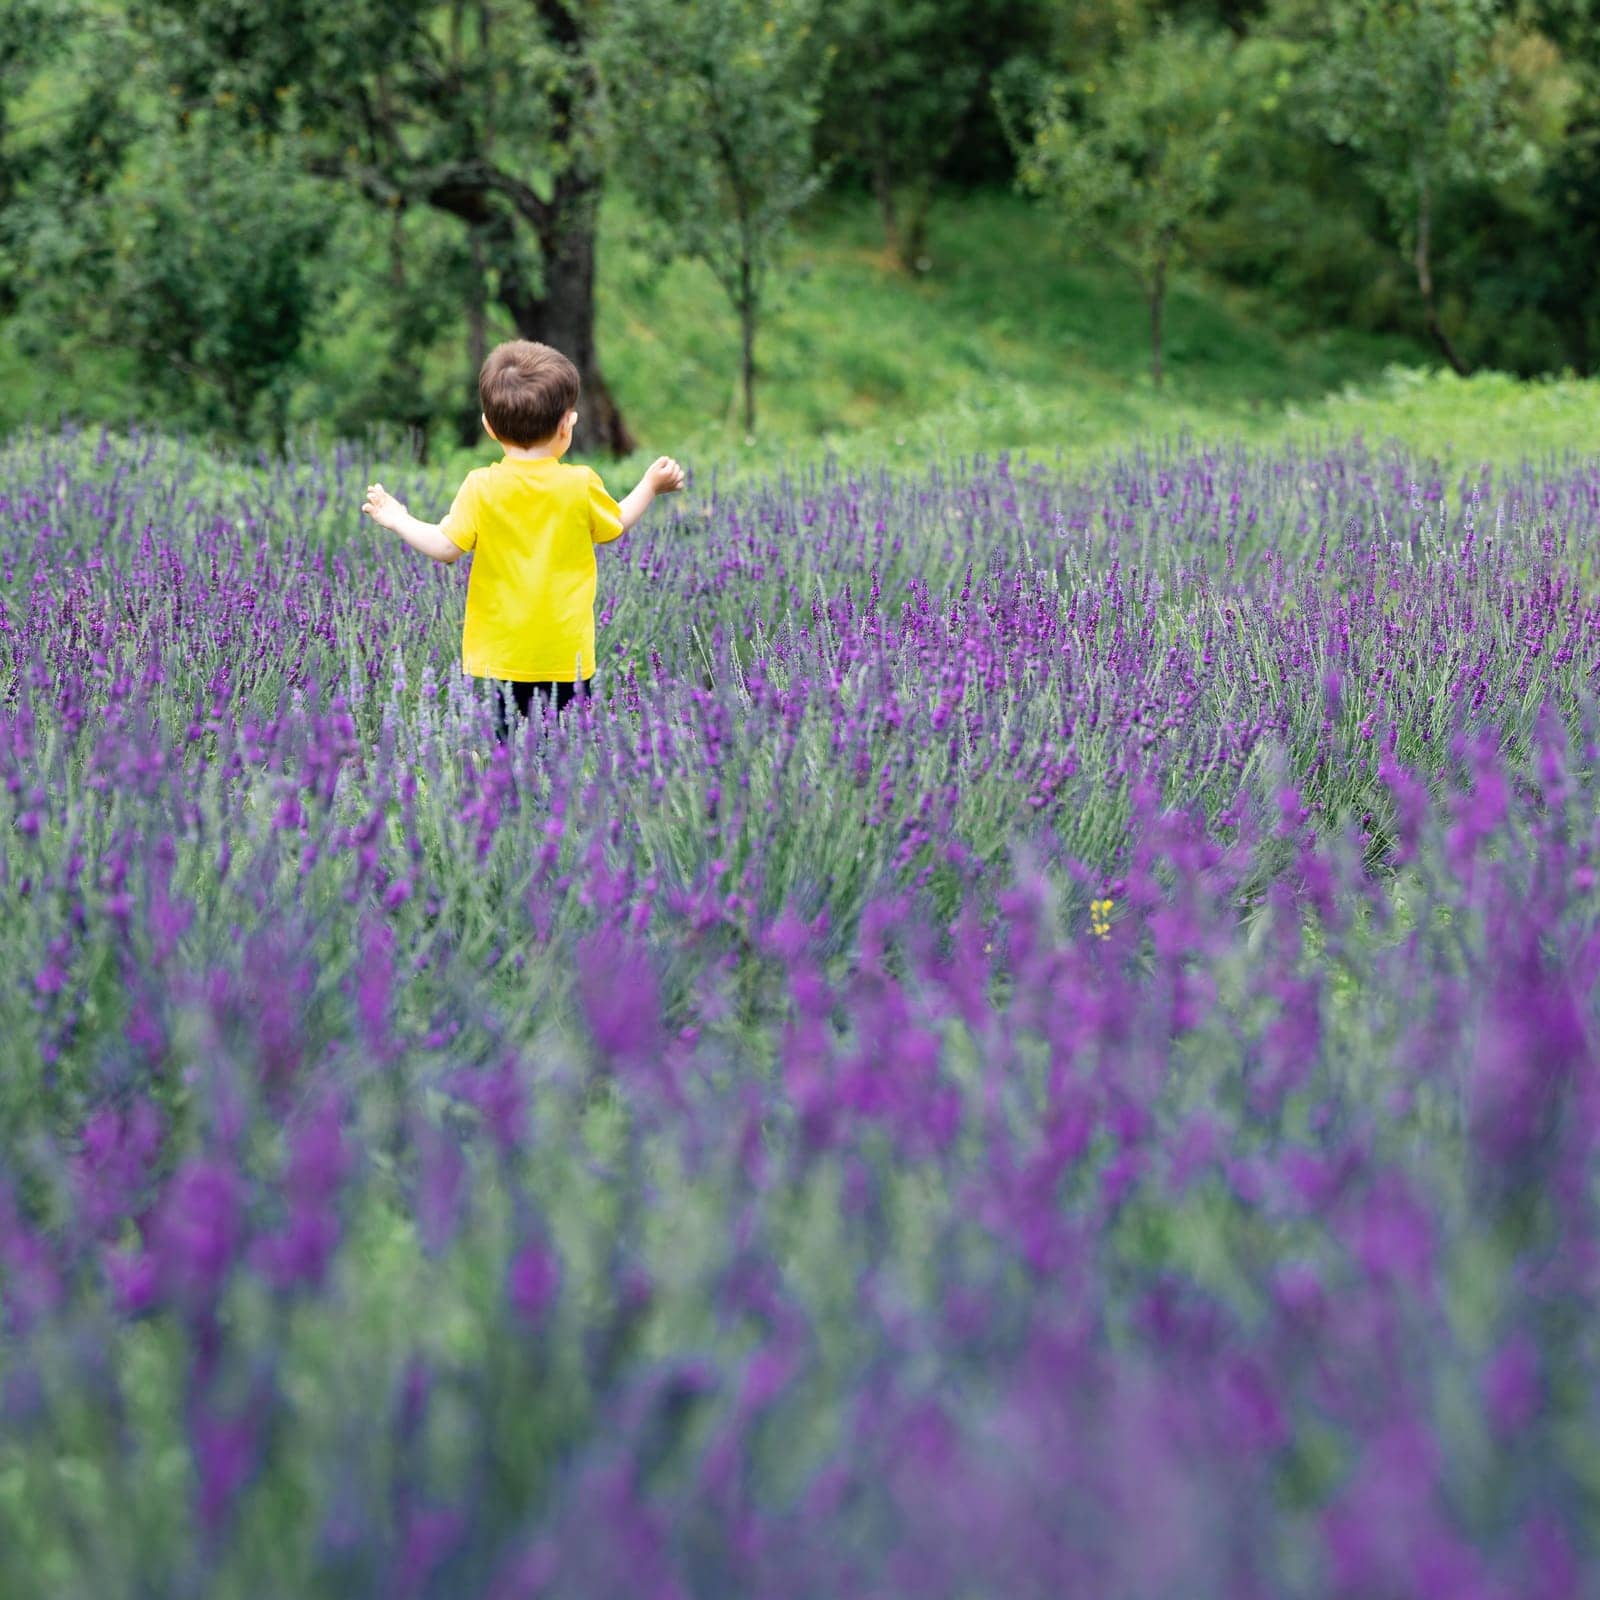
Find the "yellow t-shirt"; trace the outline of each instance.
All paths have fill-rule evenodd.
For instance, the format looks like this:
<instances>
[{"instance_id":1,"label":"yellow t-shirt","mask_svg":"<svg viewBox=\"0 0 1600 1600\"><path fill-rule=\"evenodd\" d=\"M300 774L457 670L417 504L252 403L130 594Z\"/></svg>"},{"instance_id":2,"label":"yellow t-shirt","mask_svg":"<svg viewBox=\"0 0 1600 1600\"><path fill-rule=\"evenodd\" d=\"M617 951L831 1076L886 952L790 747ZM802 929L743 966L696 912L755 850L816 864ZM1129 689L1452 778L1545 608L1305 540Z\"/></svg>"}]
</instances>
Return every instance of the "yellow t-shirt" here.
<instances>
[{"instance_id":1,"label":"yellow t-shirt","mask_svg":"<svg viewBox=\"0 0 1600 1600\"><path fill-rule=\"evenodd\" d=\"M467 474L440 529L462 550L475 552L468 584L463 640L463 667L468 675L525 681L573 681L590 677L595 669L594 605L597 574L593 546L616 539L623 532L619 507L592 468L564 464L554 458L507 458Z\"/></svg>"}]
</instances>

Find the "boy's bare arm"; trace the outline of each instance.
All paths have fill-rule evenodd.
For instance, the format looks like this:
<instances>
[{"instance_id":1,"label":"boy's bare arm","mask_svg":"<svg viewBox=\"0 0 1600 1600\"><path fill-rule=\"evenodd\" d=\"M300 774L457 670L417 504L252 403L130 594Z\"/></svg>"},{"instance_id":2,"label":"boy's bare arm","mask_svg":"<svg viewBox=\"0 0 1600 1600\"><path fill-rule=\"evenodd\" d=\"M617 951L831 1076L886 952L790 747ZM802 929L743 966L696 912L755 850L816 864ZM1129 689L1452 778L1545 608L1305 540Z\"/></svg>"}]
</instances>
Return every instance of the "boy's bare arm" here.
<instances>
[{"instance_id":1,"label":"boy's bare arm","mask_svg":"<svg viewBox=\"0 0 1600 1600\"><path fill-rule=\"evenodd\" d=\"M440 529L438 525L425 523L415 517L379 483L369 486L362 511L380 525L396 533L414 548L438 562L448 564L455 562L463 552Z\"/></svg>"},{"instance_id":2,"label":"boy's bare arm","mask_svg":"<svg viewBox=\"0 0 1600 1600\"><path fill-rule=\"evenodd\" d=\"M671 493L682 489L686 475L680 464L672 458L664 456L659 458L648 468L635 488L619 504L623 529L629 530L643 517L658 493Z\"/></svg>"}]
</instances>

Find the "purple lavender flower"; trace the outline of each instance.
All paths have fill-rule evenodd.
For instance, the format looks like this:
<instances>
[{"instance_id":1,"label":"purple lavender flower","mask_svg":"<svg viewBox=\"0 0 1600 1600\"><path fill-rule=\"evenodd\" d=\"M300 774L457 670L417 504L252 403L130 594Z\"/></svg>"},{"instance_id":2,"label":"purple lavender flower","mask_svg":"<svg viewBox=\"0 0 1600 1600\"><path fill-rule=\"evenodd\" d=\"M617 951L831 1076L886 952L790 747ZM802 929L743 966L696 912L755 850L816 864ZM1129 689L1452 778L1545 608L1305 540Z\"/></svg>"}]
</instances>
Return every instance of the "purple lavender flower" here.
<instances>
[{"instance_id":1,"label":"purple lavender flower","mask_svg":"<svg viewBox=\"0 0 1600 1600\"><path fill-rule=\"evenodd\" d=\"M150 1247L161 1281L172 1293L201 1305L214 1301L238 1253L244 1236L243 1189L237 1170L220 1158L194 1157L179 1168L161 1196L152 1225Z\"/></svg>"},{"instance_id":2,"label":"purple lavender flower","mask_svg":"<svg viewBox=\"0 0 1600 1600\"><path fill-rule=\"evenodd\" d=\"M552 1249L531 1241L519 1248L512 1258L507 1275L507 1293L511 1306L530 1327L539 1328L559 1291L561 1276L559 1258Z\"/></svg>"}]
</instances>

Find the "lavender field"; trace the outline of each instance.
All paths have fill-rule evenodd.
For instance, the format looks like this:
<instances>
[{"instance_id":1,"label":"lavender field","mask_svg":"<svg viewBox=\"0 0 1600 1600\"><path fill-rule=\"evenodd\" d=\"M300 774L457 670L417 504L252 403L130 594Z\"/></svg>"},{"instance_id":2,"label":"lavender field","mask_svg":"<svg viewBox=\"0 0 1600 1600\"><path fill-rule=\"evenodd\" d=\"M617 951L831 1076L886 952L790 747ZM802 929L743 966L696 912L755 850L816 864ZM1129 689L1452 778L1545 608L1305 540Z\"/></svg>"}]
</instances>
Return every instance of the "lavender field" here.
<instances>
[{"instance_id":1,"label":"lavender field","mask_svg":"<svg viewBox=\"0 0 1600 1600\"><path fill-rule=\"evenodd\" d=\"M601 556L600 673L593 707L499 749L457 663L466 572L424 564L355 514L373 463L352 452L237 470L157 438L24 438L0 450L0 1594L30 1597L586 1597L1117 1597L1555 1600L1595 1593L1600 1519L1600 895L1600 460L1440 480L1424 463L1355 445L1302 455L1162 451L1081 471L1004 458L913 474L705 483ZM385 480L422 513L440 509L437 483Z\"/></svg>"}]
</instances>

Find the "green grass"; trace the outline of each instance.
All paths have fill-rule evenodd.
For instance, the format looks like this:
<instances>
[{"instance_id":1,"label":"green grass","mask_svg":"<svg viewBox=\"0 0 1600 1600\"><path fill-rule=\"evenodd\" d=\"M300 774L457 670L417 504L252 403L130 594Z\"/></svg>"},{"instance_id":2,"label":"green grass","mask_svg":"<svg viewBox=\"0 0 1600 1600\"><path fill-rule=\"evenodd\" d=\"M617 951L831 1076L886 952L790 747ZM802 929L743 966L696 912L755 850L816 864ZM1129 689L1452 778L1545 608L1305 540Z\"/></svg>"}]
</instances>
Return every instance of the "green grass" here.
<instances>
[{"instance_id":1,"label":"green grass","mask_svg":"<svg viewBox=\"0 0 1600 1600\"><path fill-rule=\"evenodd\" d=\"M1389 363L1422 359L1423 351L1403 340L1341 334L1292 342L1275 333L1270 307L1189 278L1179 279L1168 310L1167 383L1157 392L1149 377L1148 311L1132 278L1113 263L1072 259L1046 213L1020 198L1002 193L943 200L933 213L930 272L914 277L885 259L874 213L865 203L832 201L811 215L795 243L783 298L766 323L759 350L761 439L841 451L934 441L966 450L1101 442L1166 419L1252 422L1293 402L1309 403L1334 387L1378 376ZM626 213L611 208L602 253L600 339L609 377L642 437L689 440L699 447L734 451L742 444L735 419L736 330L721 292L703 266L680 262L659 273L629 241Z\"/></svg>"},{"instance_id":2,"label":"green grass","mask_svg":"<svg viewBox=\"0 0 1600 1600\"><path fill-rule=\"evenodd\" d=\"M1479 463L1600 455L1600 381L1562 377L1531 381L1486 371L1462 380L1449 370L1391 367L1376 381L1350 386L1307 407L1287 406L1280 425L1283 432L1296 437L1364 434L1370 439L1394 439L1457 469Z\"/></svg>"}]
</instances>

